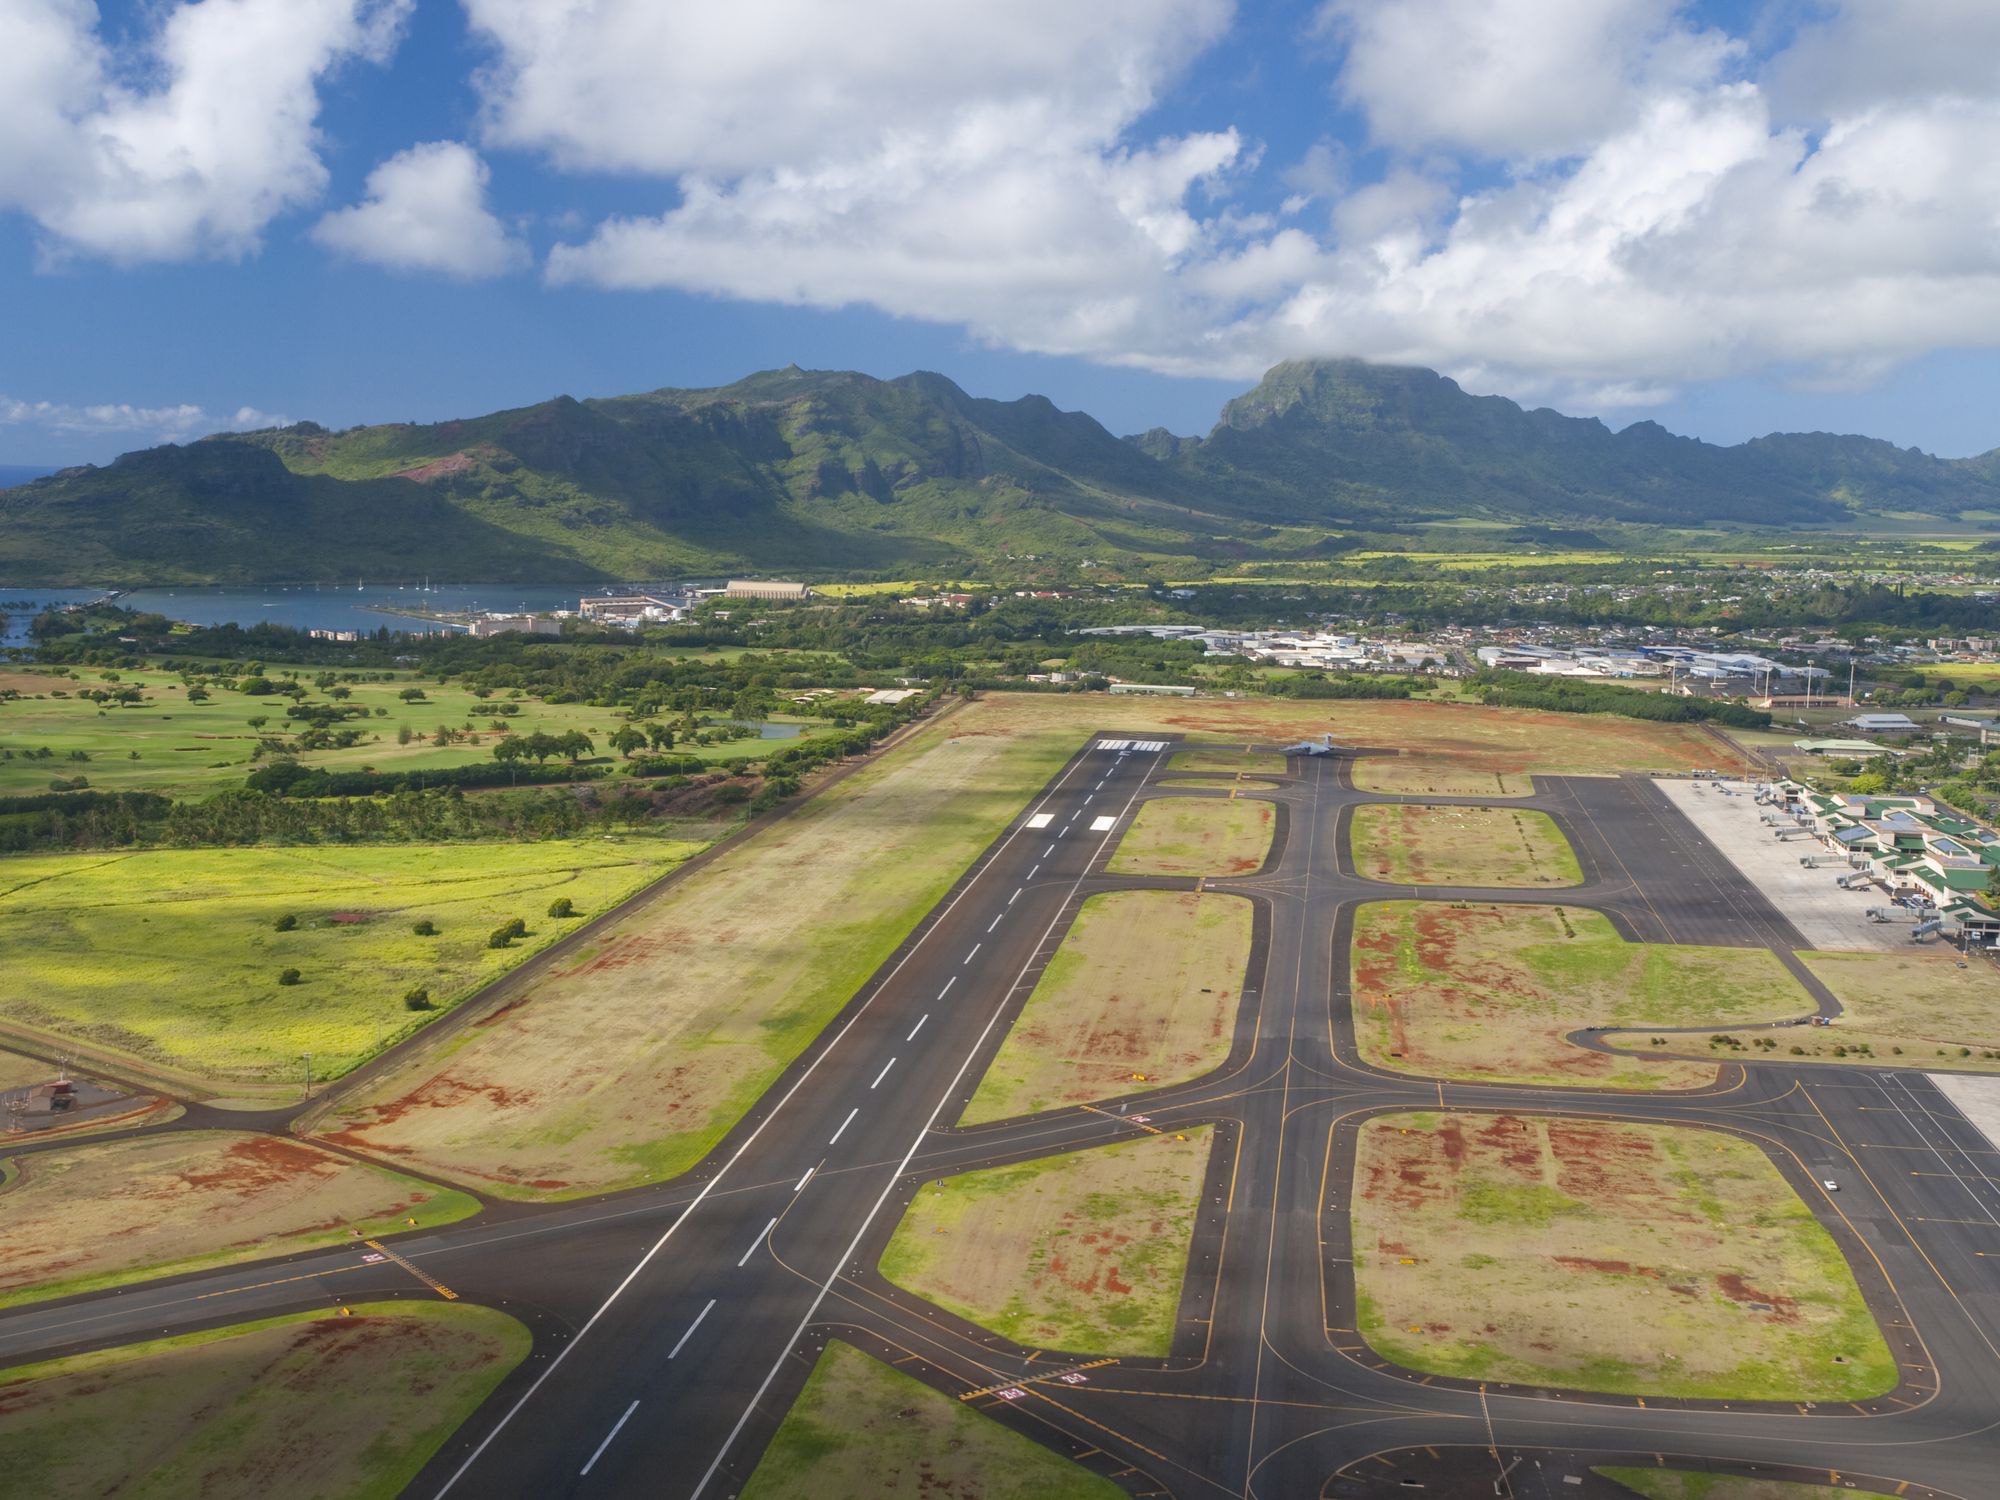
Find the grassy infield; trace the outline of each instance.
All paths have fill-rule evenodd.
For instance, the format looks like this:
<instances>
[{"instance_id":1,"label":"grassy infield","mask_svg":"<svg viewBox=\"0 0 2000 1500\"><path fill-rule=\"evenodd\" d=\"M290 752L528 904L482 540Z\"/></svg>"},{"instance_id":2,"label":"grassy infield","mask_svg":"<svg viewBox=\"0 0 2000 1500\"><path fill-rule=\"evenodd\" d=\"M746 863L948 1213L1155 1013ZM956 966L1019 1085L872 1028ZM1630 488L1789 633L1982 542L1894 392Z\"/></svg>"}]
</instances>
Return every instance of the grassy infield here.
<instances>
[{"instance_id":1,"label":"grassy infield","mask_svg":"<svg viewBox=\"0 0 2000 1500\"><path fill-rule=\"evenodd\" d=\"M402 1302L358 1305L348 1319L317 1313L276 1318L21 1367L0 1374L0 1471L13 1495L102 1495L133 1493L137 1475L147 1496L165 1500L258 1500L276 1493L305 1500L390 1500L530 1350L528 1330L499 1311L464 1303Z\"/></svg>"},{"instance_id":2,"label":"grassy infield","mask_svg":"<svg viewBox=\"0 0 2000 1500\"><path fill-rule=\"evenodd\" d=\"M665 1174L695 1160L811 1036L1077 741L1072 705L1000 699L969 711L810 805L734 860L723 862L609 939L572 972L593 977L572 986L556 975L498 1025L464 1037L448 1055L450 1069L484 1072L417 1106L456 1125L416 1145L439 1169L528 1196L595 1191ZM1207 1139L1155 1140L1033 1164L1011 1183L984 1173L933 1186L912 1212L950 1216L1015 1195L1034 1210L1017 1214L1012 1235L984 1235L1014 1273L963 1288L967 1315L1087 1348L1163 1349L1178 1295L1182 1256ZM1364 783L1444 790L1523 790L1529 764L1566 772L1715 762L1712 743L1665 726L1585 725L1553 715L1475 715L1431 705L1341 705L1347 734L1444 753L1446 761L1382 761L1362 767ZM626 1098L615 1113L594 1097L570 1109L560 1078L543 1094L498 1105L510 1067L538 1066L580 1044L593 1070L609 1057L640 1073L692 1048L704 1061L673 1109L632 1108L627 1078L613 1068L609 1090ZM1134 705L1090 703L1089 728L1170 728L1225 737L1289 738L1325 727L1319 715L1285 704ZM1118 1280L1143 1288L1152 1305L1075 1303L1060 1251L1082 1248L1082 1224L1131 1228L1135 1250L1113 1246ZM733 1026L659 986L694 962L696 987L716 981L690 955L721 953ZM493 1159L538 1151L562 1156L577 1181L496 1183L488 1170ZM890 1270L917 1281L955 1273L918 1235L899 1234ZM437 1059L418 1060L370 1098L404 1108L438 1077ZM411 1142L367 1139L370 1124L391 1130L398 1111L362 1104L339 1121L359 1145ZM814 959L771 974L766 936L785 945L794 931L815 935ZM1144 1192L1114 1151L1150 1150L1163 1165L1144 1175ZM754 897L777 882L787 890L787 922ZM746 932L738 926L745 910L760 910L776 933ZM630 1033L603 1023L637 1006ZM1239 832L1221 836L1241 848L1257 843Z\"/></svg>"}]
</instances>

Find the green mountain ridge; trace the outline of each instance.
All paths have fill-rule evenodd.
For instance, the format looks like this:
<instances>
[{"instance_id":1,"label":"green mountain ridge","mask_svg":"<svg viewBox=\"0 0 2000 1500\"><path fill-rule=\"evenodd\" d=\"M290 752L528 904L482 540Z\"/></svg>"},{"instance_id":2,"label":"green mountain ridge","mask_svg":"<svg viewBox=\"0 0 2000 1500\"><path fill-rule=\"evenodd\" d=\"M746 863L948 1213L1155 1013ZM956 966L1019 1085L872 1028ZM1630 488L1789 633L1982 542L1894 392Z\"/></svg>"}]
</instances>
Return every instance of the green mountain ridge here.
<instances>
[{"instance_id":1,"label":"green mountain ridge","mask_svg":"<svg viewBox=\"0 0 2000 1500\"><path fill-rule=\"evenodd\" d=\"M893 379L786 367L713 389L670 389L584 401L566 397L462 420L331 430L309 423L146 450L0 490L0 579L9 582L245 583L430 575L475 581L591 581L748 571L824 574L962 570L976 564L1322 555L1340 528L1391 530L1428 519L1470 516L1531 525L1605 523L1827 525L1874 513L2000 512L2000 452L1951 462L1869 438L1783 433L1725 449L1647 423L1614 432L1602 423L1469 394L1435 372L1341 361L1284 363L1227 406L1207 437L1186 439L1160 429L1127 439L1033 394L1010 402L971 396L943 375L923 371Z\"/></svg>"}]
</instances>

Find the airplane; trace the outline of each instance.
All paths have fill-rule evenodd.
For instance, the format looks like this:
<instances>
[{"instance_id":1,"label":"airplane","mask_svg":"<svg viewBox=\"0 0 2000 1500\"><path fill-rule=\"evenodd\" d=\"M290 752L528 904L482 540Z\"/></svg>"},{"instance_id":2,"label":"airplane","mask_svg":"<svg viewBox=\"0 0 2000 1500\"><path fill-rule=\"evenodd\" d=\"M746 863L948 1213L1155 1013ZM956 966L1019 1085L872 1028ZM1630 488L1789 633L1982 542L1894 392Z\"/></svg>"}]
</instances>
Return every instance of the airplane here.
<instances>
[{"instance_id":1,"label":"airplane","mask_svg":"<svg viewBox=\"0 0 2000 1500\"><path fill-rule=\"evenodd\" d=\"M1286 747L1282 753L1288 756L1326 756L1336 753L1337 748L1332 735L1328 733L1319 741L1308 740Z\"/></svg>"}]
</instances>

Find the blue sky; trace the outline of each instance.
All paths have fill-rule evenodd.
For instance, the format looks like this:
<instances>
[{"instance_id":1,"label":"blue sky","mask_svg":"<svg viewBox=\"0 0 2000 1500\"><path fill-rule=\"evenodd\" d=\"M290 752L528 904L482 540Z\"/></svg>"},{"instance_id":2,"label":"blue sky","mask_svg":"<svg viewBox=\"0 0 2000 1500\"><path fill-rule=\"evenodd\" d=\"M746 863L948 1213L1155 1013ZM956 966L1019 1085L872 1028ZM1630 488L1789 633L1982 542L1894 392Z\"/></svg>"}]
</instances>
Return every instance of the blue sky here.
<instances>
[{"instance_id":1,"label":"blue sky","mask_svg":"<svg viewBox=\"0 0 2000 1500\"><path fill-rule=\"evenodd\" d=\"M1026 0L991 11L906 0L746 0L697 23L688 8L615 0L562 11L534 0L15 1L0 12L0 463L96 461L151 442L282 417L342 424L469 414L548 397L720 383L771 365L942 371L980 395L1043 393L1112 427L1206 431L1222 402L1280 357L1343 355L1429 364L1480 390L1729 442L1775 428L1860 431L1954 456L2000 445L2000 285L1998 137L2000 9L1956 0L1788 0L1681 6L1669 0L1332 0L1232 7L1226 0Z\"/></svg>"}]
</instances>

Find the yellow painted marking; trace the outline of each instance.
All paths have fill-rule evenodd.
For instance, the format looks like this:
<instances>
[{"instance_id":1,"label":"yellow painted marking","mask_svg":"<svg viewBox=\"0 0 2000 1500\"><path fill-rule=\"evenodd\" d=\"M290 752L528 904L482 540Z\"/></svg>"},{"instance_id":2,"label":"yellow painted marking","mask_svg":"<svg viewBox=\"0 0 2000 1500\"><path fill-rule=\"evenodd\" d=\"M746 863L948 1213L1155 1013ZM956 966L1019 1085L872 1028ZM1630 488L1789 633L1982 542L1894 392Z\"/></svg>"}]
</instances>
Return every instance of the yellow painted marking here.
<instances>
[{"instance_id":1,"label":"yellow painted marking","mask_svg":"<svg viewBox=\"0 0 2000 1500\"><path fill-rule=\"evenodd\" d=\"M1117 1364L1119 1360L1115 1358L1104 1358L1085 1363L1052 1370L1040 1375L1009 1380L990 1386L962 1393L958 1398L963 1402L973 1401L1002 1391L1032 1384L1045 1384L1059 1380L1064 1375Z\"/></svg>"},{"instance_id":2,"label":"yellow painted marking","mask_svg":"<svg viewBox=\"0 0 2000 1500\"><path fill-rule=\"evenodd\" d=\"M407 1271L446 1300L457 1300L457 1294L423 1271L392 1249L374 1240L368 1240L364 1243Z\"/></svg>"}]
</instances>

